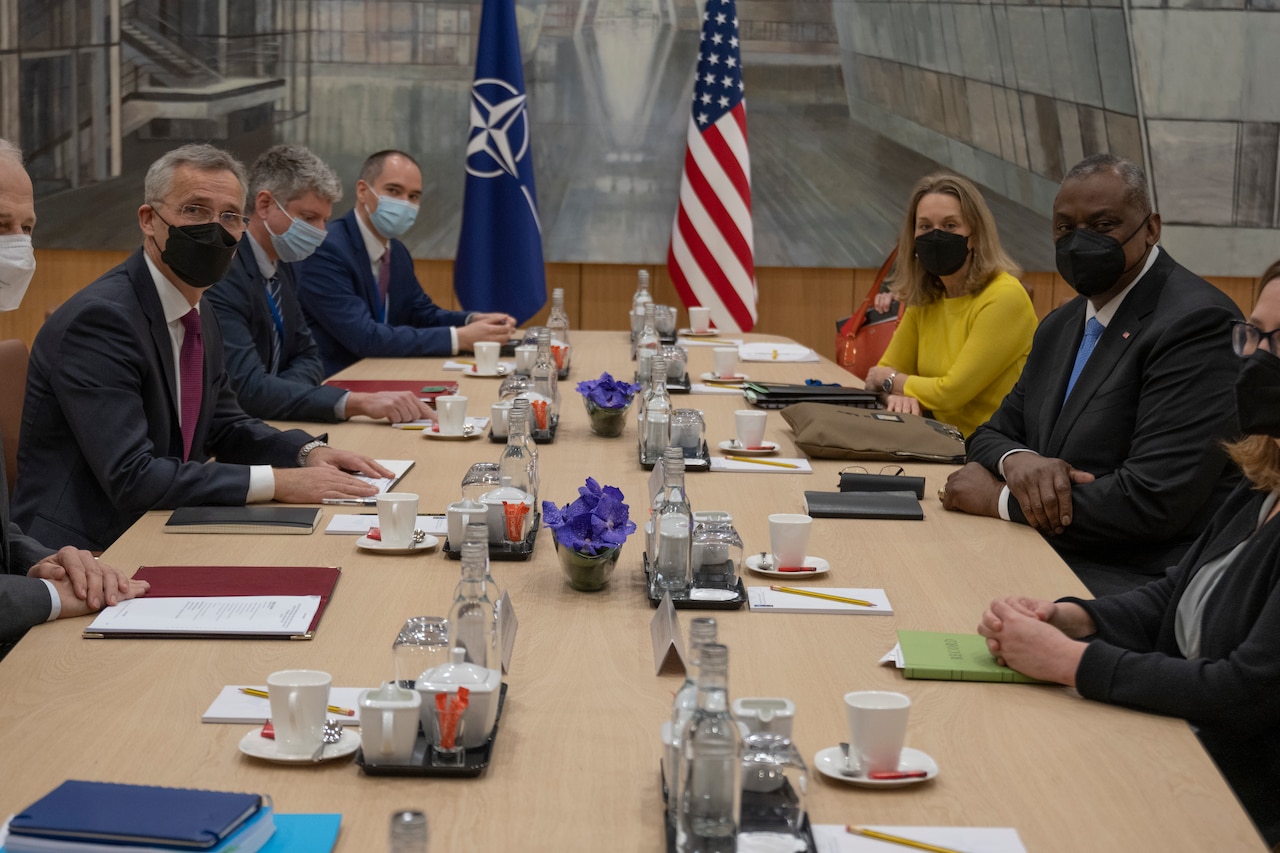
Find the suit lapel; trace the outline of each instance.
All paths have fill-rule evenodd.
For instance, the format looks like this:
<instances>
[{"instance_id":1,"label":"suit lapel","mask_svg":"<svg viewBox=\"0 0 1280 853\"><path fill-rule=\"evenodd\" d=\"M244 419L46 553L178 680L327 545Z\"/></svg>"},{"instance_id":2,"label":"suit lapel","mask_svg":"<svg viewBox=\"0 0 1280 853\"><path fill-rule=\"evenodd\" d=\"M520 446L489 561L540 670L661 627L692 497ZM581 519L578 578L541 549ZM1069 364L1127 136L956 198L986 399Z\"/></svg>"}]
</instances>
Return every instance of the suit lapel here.
<instances>
[{"instance_id":1,"label":"suit lapel","mask_svg":"<svg viewBox=\"0 0 1280 853\"><path fill-rule=\"evenodd\" d=\"M179 429L180 402L177 391L177 373L172 350L172 341L154 281L144 256L143 250L139 249L126 261L126 270L147 321L158 359L163 368L165 381L169 396L172 425L175 430Z\"/></svg>"},{"instance_id":2,"label":"suit lapel","mask_svg":"<svg viewBox=\"0 0 1280 853\"><path fill-rule=\"evenodd\" d=\"M1079 299L1063 309L1070 312L1064 322L1068 335L1052 357L1046 375L1049 380L1042 392L1044 396L1043 403L1039 408L1038 424L1040 440L1036 444L1047 448L1059 419L1063 397L1083 332L1085 305L1084 299Z\"/></svg>"},{"instance_id":3,"label":"suit lapel","mask_svg":"<svg viewBox=\"0 0 1280 853\"><path fill-rule=\"evenodd\" d=\"M381 316L381 307L378 303L378 294L377 281L372 272L372 262L365 245L364 236L357 222L357 214L353 207L339 222L346 232L356 267L356 273L361 283L366 301L372 316L375 320Z\"/></svg>"}]
</instances>

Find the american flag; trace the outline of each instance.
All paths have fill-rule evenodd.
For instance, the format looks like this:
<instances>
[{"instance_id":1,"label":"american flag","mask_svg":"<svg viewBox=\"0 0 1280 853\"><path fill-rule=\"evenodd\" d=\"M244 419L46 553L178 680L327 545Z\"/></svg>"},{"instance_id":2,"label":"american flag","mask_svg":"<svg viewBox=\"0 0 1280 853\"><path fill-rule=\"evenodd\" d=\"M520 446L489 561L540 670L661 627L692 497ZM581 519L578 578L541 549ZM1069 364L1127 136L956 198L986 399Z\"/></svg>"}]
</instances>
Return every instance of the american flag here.
<instances>
[{"instance_id":1,"label":"american flag","mask_svg":"<svg viewBox=\"0 0 1280 853\"><path fill-rule=\"evenodd\" d=\"M668 254L668 269L678 293L685 305L708 306L713 325L725 331L750 331L757 318L749 162L736 7L734 0L706 0L679 201Z\"/></svg>"}]
</instances>

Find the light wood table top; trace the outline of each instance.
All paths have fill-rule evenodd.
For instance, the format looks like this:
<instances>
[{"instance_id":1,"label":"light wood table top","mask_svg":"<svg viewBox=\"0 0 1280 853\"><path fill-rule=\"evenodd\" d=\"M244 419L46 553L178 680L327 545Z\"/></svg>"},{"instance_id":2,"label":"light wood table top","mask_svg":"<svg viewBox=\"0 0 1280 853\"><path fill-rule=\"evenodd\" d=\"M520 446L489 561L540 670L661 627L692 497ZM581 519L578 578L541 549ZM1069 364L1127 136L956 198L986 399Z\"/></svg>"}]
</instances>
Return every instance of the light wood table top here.
<instances>
[{"instance_id":1,"label":"light wood table top","mask_svg":"<svg viewBox=\"0 0 1280 853\"><path fill-rule=\"evenodd\" d=\"M548 529L540 532L532 561L494 564L494 575L511 593L520 623L505 709L490 768L475 780L368 778L349 760L299 767L261 763L236 750L246 726L201 724L199 717L223 684L263 682L275 670L302 666L330 671L337 686L374 686L391 675L391 643L405 617L447 613L460 566L438 552L396 557L359 552L353 536L164 535L165 512L152 512L103 555L120 568L147 564L342 565L343 578L312 642L81 640L86 618L37 626L0 665L0 717L11 727L0 752L0 811L14 812L69 777L271 793L279 812L342 812L339 851L383 851L391 811L412 806L428 812L433 850L656 851L663 849L659 729L682 677L653 674L640 533L627 542L614 580L600 593L574 592L561 575ZM1015 826L1030 851L1263 850L1253 827L1184 722L1090 702L1061 687L910 681L876 661L893 645L897 628L972 631L989 599L1016 592L1048 597L1083 593L1082 585L1029 527L944 512L934 496L950 467L920 464L907 471L927 478L923 523L817 519L808 551L831 560L833 570L810 585L884 587L897 612L892 616L811 616L716 612L730 655L730 696L786 696L797 704L793 737L809 765L817 751L847 739L842 693L867 688L899 690L914 700L906 743L930 753L941 767L936 781L894 790L860 790L812 773L809 810L814 823ZM625 332L576 333L572 379L562 384L562 418L557 442L540 447L541 498L565 504L588 475L623 489L637 521L644 521L647 477L636 461L634 416L620 439L592 437L575 384L604 370L631 375ZM496 460L502 447L487 441L429 442L420 433L357 420L329 428L332 443L382 457L418 460L399 488L421 495L421 512L443 512L472 461ZM802 510L804 489L835 490L840 462L813 460L813 475L691 473L686 480L693 508L730 510L749 554L768 548L767 514ZM365 361L342 374L346 378L449 379L438 358ZM704 410L710 443L731 437L740 397L679 396L675 403ZM849 381L848 375L826 360L820 364L744 364L755 379ZM473 415L485 414L499 392L496 379L459 377ZM766 437L798 456L785 422L771 412ZM710 348L690 347L691 374L711 369Z\"/></svg>"}]
</instances>

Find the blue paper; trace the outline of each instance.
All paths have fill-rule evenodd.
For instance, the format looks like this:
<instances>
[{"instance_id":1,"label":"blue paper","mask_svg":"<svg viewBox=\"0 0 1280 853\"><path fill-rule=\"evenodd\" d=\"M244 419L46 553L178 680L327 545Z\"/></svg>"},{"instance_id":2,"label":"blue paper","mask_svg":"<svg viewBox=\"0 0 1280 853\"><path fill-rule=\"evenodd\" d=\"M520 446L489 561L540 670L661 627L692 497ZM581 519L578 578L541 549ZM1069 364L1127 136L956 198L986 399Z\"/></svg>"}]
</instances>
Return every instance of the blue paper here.
<instances>
[{"instance_id":1,"label":"blue paper","mask_svg":"<svg viewBox=\"0 0 1280 853\"><path fill-rule=\"evenodd\" d=\"M325 853L332 850L336 842L342 817L342 814L275 814L276 831L268 843L262 847L260 853Z\"/></svg>"}]
</instances>

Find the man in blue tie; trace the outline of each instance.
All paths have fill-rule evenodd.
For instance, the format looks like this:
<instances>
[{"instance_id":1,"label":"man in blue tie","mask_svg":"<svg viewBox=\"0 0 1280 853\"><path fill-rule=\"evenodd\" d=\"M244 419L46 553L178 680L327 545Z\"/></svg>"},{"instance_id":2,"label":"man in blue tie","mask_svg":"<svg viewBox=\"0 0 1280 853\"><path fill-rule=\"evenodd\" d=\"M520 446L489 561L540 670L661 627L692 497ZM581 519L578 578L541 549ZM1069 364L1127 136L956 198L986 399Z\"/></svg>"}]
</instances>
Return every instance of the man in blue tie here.
<instances>
[{"instance_id":1,"label":"man in blue tie","mask_svg":"<svg viewBox=\"0 0 1280 853\"><path fill-rule=\"evenodd\" d=\"M1240 476L1219 444L1237 433L1232 390L1239 364L1231 349L1230 323L1242 315L1227 295L1176 263L1158 244L1161 218L1152 208L1145 176L1136 164L1112 154L1090 156L1067 172L1053 206L1057 270L1081 295L1043 319L1021 378L988 423L978 428L968 441L969 463L951 476L939 494L945 508L1028 524L1040 532L1095 594L1116 592L1146 583L1177 562Z\"/></svg>"},{"instance_id":2,"label":"man in blue tie","mask_svg":"<svg viewBox=\"0 0 1280 853\"><path fill-rule=\"evenodd\" d=\"M274 146L260 155L249 169L249 222L226 277L210 289L205 298L215 311L222 331L227 371L242 408L251 416L268 419L336 422L360 415L395 423L433 417L433 411L412 392L357 393L323 385L325 375L317 347L301 310L294 277L294 265L310 256L326 238L325 225L343 190L337 176L319 157L301 145L285 144Z\"/></svg>"},{"instance_id":3,"label":"man in blue tie","mask_svg":"<svg viewBox=\"0 0 1280 853\"><path fill-rule=\"evenodd\" d=\"M422 174L416 161L403 151L387 150L373 154L364 162L356 188L356 203L352 210L328 226L329 235L316 252L295 269L301 301L327 373L336 372L360 359L372 357L444 356L471 350L476 341L508 341L517 323L509 314L450 311L434 304L418 283L409 251L399 239L416 221L422 194Z\"/></svg>"}]
</instances>

